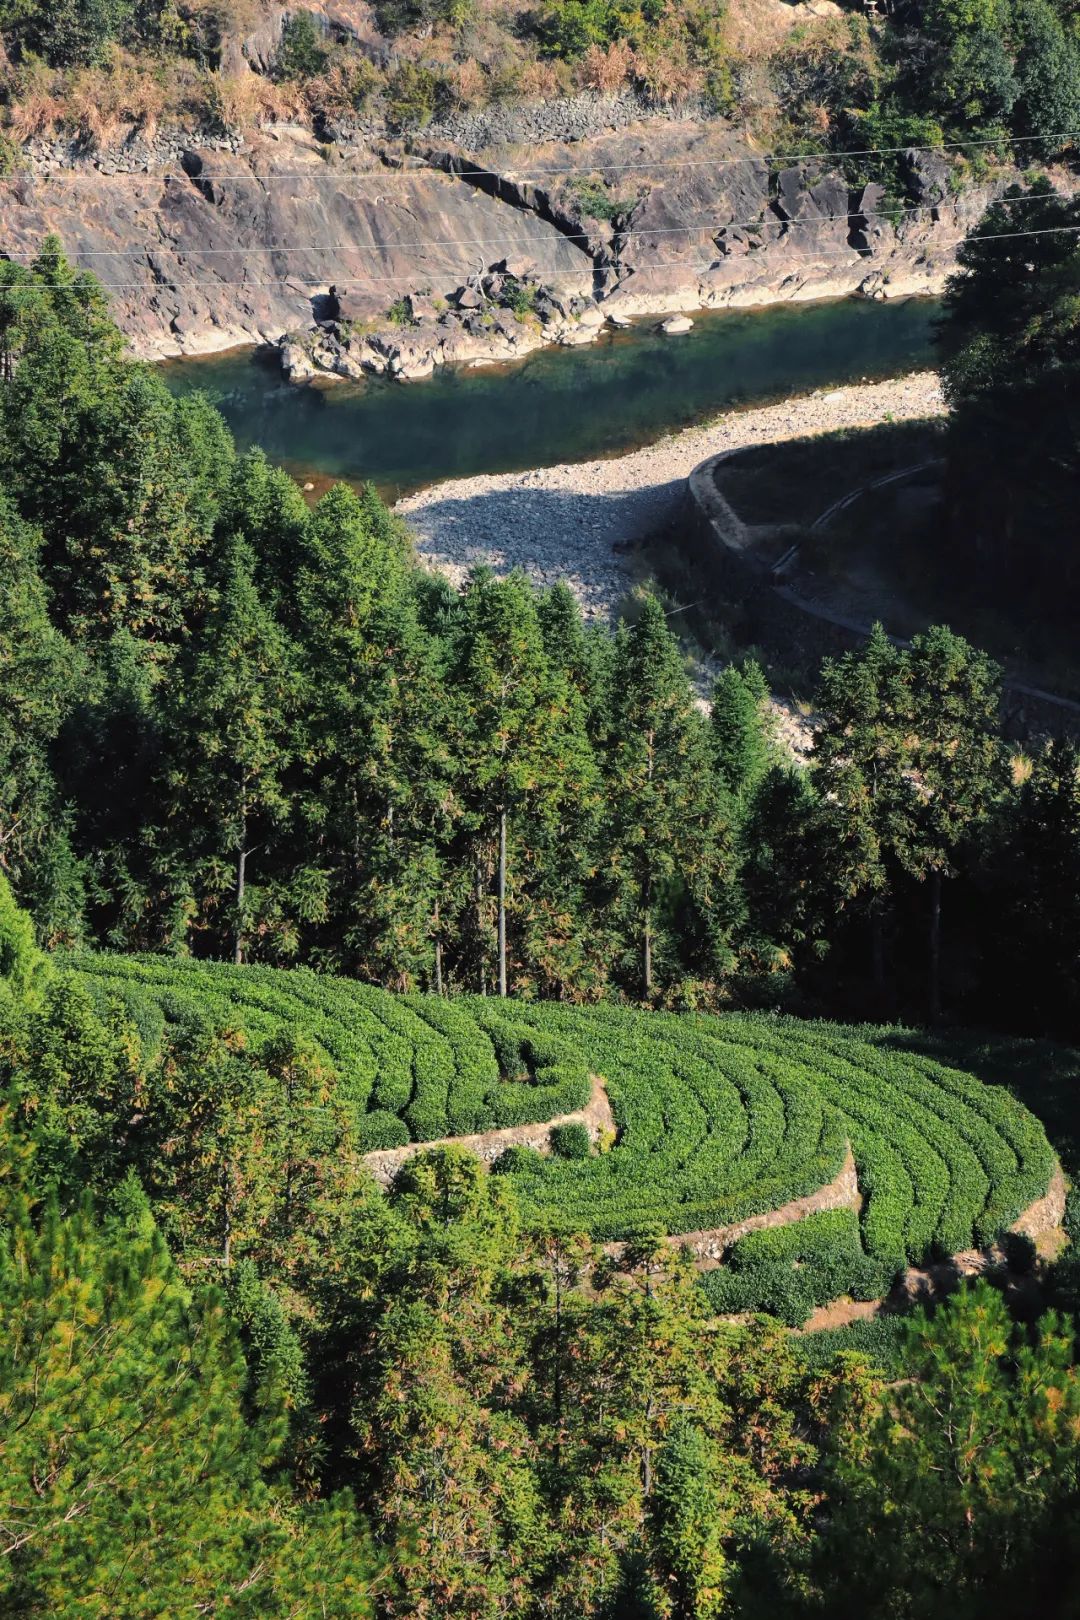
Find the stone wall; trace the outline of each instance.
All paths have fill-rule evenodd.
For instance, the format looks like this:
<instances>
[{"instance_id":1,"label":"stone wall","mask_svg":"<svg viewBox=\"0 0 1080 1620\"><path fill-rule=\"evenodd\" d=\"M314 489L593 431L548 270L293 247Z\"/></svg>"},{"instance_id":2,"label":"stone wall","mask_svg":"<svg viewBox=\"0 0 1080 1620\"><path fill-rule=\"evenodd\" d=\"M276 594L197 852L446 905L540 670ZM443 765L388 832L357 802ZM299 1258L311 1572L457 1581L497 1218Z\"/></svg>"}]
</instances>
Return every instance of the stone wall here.
<instances>
[{"instance_id":1,"label":"stone wall","mask_svg":"<svg viewBox=\"0 0 1080 1620\"><path fill-rule=\"evenodd\" d=\"M676 1246L689 1249L695 1258L699 1271L719 1268L727 1250L750 1232L796 1223L820 1212L849 1208L858 1211L862 1204L854 1160L849 1145L841 1170L831 1183L799 1199L725 1227L671 1235L669 1241ZM616 1242L602 1245L606 1254L618 1258L626 1245Z\"/></svg>"},{"instance_id":2,"label":"stone wall","mask_svg":"<svg viewBox=\"0 0 1080 1620\"><path fill-rule=\"evenodd\" d=\"M716 486L716 470L727 460L747 452L738 448L709 458L693 469L687 481L684 529L692 561L703 582L731 607L737 633L742 642L756 644L789 667L816 668L827 657L835 657L861 646L872 627L805 601L774 579L770 567L754 554L754 535ZM1019 681L1005 679L1002 692L1001 717L1004 734L1019 741L1056 734L1080 739L1080 703ZM899 637L891 638L899 645L909 645Z\"/></svg>"},{"instance_id":3,"label":"stone wall","mask_svg":"<svg viewBox=\"0 0 1080 1620\"><path fill-rule=\"evenodd\" d=\"M381 1185L388 1186L400 1167L414 1155L439 1147L452 1146L471 1152L488 1167L510 1146L523 1146L545 1154L550 1152L550 1134L553 1128L566 1124L585 1124L593 1144L605 1137L614 1140L616 1126L603 1080L594 1075L590 1100L584 1109L546 1121L426 1142L413 1142L397 1148L376 1150L364 1156L364 1164Z\"/></svg>"},{"instance_id":4,"label":"stone wall","mask_svg":"<svg viewBox=\"0 0 1080 1620\"><path fill-rule=\"evenodd\" d=\"M482 109L455 112L431 124L424 132L425 138L450 142L475 152L491 146L575 142L651 120L679 122L710 117L707 109L696 101L659 106L641 95L628 90L610 94L591 92L544 101L513 104L496 103Z\"/></svg>"}]
</instances>

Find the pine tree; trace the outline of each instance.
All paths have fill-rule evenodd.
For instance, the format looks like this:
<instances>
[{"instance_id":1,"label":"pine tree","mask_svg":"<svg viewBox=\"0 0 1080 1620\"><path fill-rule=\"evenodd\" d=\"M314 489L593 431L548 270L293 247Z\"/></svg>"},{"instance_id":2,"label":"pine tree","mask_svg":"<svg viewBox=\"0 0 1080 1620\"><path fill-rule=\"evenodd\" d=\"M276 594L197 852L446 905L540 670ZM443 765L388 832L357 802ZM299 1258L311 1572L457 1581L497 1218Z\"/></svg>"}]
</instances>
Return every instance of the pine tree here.
<instances>
[{"instance_id":1,"label":"pine tree","mask_svg":"<svg viewBox=\"0 0 1080 1620\"><path fill-rule=\"evenodd\" d=\"M376 1569L363 1529L346 1497L306 1514L268 1486L262 1470L276 1459L281 1443L280 1405L270 1404L255 1422L242 1402L248 1371L219 1296L196 1297L178 1278L143 1199L125 1196L124 1209L98 1225L84 1209L63 1217L51 1206L38 1224L16 1205L0 1246L0 1408L7 1417L0 1434L0 1607L9 1615L65 1614L75 1620L150 1620L151 1616L217 1611L264 1620L325 1612L325 1603L347 1620L370 1620Z\"/></svg>"},{"instance_id":2,"label":"pine tree","mask_svg":"<svg viewBox=\"0 0 1080 1620\"><path fill-rule=\"evenodd\" d=\"M910 658L913 740L908 788L910 831L899 848L904 868L920 880L929 880L930 920L928 948L929 1010L931 1023L941 1015L941 902L943 881L954 874L961 844L985 818L1004 789L1004 762L998 723L1000 671L988 658L945 627L936 626L914 639Z\"/></svg>"},{"instance_id":3,"label":"pine tree","mask_svg":"<svg viewBox=\"0 0 1080 1620\"><path fill-rule=\"evenodd\" d=\"M507 907L510 839L516 817L532 812L553 820L588 780L592 768L580 696L550 663L545 654L535 601L528 584L518 575L501 582L481 573L473 578L462 601L449 674L451 723L460 794L476 830L477 905L483 905L483 846L494 846L497 893L496 921L498 994L506 996L508 987Z\"/></svg>"},{"instance_id":4,"label":"pine tree","mask_svg":"<svg viewBox=\"0 0 1080 1620\"><path fill-rule=\"evenodd\" d=\"M869 1421L835 1424L832 1471L833 1526L821 1551L829 1613L968 1617L988 1613L1019 1617L1048 1599L1052 1612L1074 1573L1079 1549L1076 1428L1080 1420L1080 1382L1073 1361L1072 1331L1063 1320L1048 1312L1031 1331L1012 1322L1002 1295L981 1281L956 1295L930 1317L918 1312L905 1331L904 1380L881 1391Z\"/></svg>"},{"instance_id":5,"label":"pine tree","mask_svg":"<svg viewBox=\"0 0 1080 1620\"><path fill-rule=\"evenodd\" d=\"M676 641L669 630L660 603L650 596L632 630L621 634L615 649L612 683L612 722L606 769L611 827L608 875L631 929L640 966L639 987L646 999L654 993L656 947L663 937L667 909L680 884L712 875L713 831L728 826L729 809L725 790L710 771L706 724L695 705ZM702 883L707 910L711 907L708 884Z\"/></svg>"},{"instance_id":6,"label":"pine tree","mask_svg":"<svg viewBox=\"0 0 1080 1620\"><path fill-rule=\"evenodd\" d=\"M525 1423L504 1396L526 1378L521 1314L501 1291L514 1256L518 1221L504 1177L486 1176L475 1157L446 1148L417 1156L404 1166L392 1190L390 1203L411 1238L388 1277L370 1361L353 1415L361 1456L372 1478L373 1505L395 1547L401 1593L389 1602L389 1612L429 1620L448 1613L487 1617L527 1615L544 1538L533 1442Z\"/></svg>"},{"instance_id":7,"label":"pine tree","mask_svg":"<svg viewBox=\"0 0 1080 1620\"><path fill-rule=\"evenodd\" d=\"M187 852L192 828L204 832L209 848L203 863L202 882L213 892L219 883L214 871L226 859L233 867L234 904L232 910L233 958L239 964L245 960L250 941L249 861L266 846L291 809L285 771L292 750L292 727L297 698L294 651L260 599L254 580L254 558L242 538L226 543L215 600L175 695L176 707L168 788L181 864Z\"/></svg>"},{"instance_id":8,"label":"pine tree","mask_svg":"<svg viewBox=\"0 0 1080 1620\"><path fill-rule=\"evenodd\" d=\"M235 1258L250 1257L302 1292L324 1268L337 1244L344 1205L356 1184L358 1171L345 1104L336 1094L336 1078L308 1051L289 1036L252 1048L240 1030L193 1029L167 1042L160 1064L146 1079L147 1120L138 1157L170 1241L187 1255L208 1257L228 1270Z\"/></svg>"}]
</instances>

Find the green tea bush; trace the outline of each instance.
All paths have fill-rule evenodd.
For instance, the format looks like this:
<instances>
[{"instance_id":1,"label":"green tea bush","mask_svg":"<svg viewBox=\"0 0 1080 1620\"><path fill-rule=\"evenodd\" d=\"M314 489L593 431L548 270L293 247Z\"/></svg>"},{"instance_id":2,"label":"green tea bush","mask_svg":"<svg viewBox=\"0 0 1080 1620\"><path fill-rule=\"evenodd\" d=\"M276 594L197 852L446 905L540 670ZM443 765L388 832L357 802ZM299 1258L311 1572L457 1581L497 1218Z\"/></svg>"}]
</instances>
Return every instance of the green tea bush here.
<instances>
[{"instance_id":1,"label":"green tea bush","mask_svg":"<svg viewBox=\"0 0 1080 1620\"><path fill-rule=\"evenodd\" d=\"M999 1238L1046 1189L1054 1160L1040 1123L1005 1090L890 1041L890 1032L747 1014L720 1017L461 997L400 996L311 972L87 953L60 960L81 976L101 1012L114 1000L135 1023L149 1058L179 1026L196 1021L243 1030L254 1043L286 1028L305 1042L337 1077L339 1096L352 1108L361 1151L546 1121L580 1111L590 1099L593 1076L603 1076L618 1132L611 1151L592 1156L581 1125L555 1129L550 1157L513 1148L497 1164L513 1180L525 1220L553 1219L602 1241L623 1239L645 1224L676 1234L722 1228L806 1197L836 1178L850 1148L863 1200L862 1213L832 1212L746 1236L705 1286L718 1312L765 1308L793 1323L835 1294L879 1298L900 1268Z\"/></svg>"},{"instance_id":2,"label":"green tea bush","mask_svg":"<svg viewBox=\"0 0 1080 1620\"><path fill-rule=\"evenodd\" d=\"M796 1353L804 1368L814 1373L827 1371L841 1352L854 1352L866 1358L891 1382L905 1376L905 1356L906 1322L902 1316L882 1315L851 1323L838 1328L806 1333L795 1340Z\"/></svg>"},{"instance_id":3,"label":"green tea bush","mask_svg":"<svg viewBox=\"0 0 1080 1620\"><path fill-rule=\"evenodd\" d=\"M818 1213L796 1223L752 1232L736 1242L720 1269L707 1273L702 1280L703 1289L717 1313L765 1311L793 1327L801 1327L814 1308L846 1294L858 1300L875 1300L890 1290L896 1272L886 1262L873 1259L863 1250L858 1218L853 1210L843 1209Z\"/></svg>"},{"instance_id":4,"label":"green tea bush","mask_svg":"<svg viewBox=\"0 0 1080 1620\"><path fill-rule=\"evenodd\" d=\"M492 1164L492 1173L499 1174L526 1175L543 1169L543 1157L537 1149L518 1144L514 1144L506 1148Z\"/></svg>"},{"instance_id":5,"label":"green tea bush","mask_svg":"<svg viewBox=\"0 0 1080 1620\"><path fill-rule=\"evenodd\" d=\"M566 1160L580 1160L588 1158L591 1152L591 1141L588 1129L583 1123L568 1123L553 1127L550 1133L552 1151L559 1157Z\"/></svg>"}]
</instances>

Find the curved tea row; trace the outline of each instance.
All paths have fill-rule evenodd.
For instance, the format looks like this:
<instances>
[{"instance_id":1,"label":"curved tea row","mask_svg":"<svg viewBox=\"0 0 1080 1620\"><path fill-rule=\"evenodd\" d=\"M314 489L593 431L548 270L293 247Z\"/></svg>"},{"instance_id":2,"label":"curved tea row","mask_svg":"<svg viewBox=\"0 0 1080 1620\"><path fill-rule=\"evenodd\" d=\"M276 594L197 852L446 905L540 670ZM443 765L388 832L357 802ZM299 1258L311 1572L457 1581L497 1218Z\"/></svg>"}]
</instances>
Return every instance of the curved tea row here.
<instances>
[{"instance_id":1,"label":"curved tea row","mask_svg":"<svg viewBox=\"0 0 1080 1620\"><path fill-rule=\"evenodd\" d=\"M864 1203L859 1254L877 1264L859 1286L901 1265L991 1242L1046 1192L1055 1161L1040 1123L1004 1090L890 1044L889 1033L753 1015L693 1016L389 993L310 972L89 954L68 959L100 1003L119 998L152 1048L168 1026L196 1018L242 1024L255 1040L287 1027L313 1045L334 1068L355 1111L358 1143L364 1151L545 1120L580 1109L588 1101L592 1073L604 1076L619 1132L615 1145L584 1160L516 1154L508 1167L527 1215L552 1214L601 1240L618 1239L647 1223L673 1234L730 1225L809 1195L838 1175L850 1142ZM839 1218L819 1226L830 1257L850 1250L850 1224Z\"/></svg>"}]
</instances>

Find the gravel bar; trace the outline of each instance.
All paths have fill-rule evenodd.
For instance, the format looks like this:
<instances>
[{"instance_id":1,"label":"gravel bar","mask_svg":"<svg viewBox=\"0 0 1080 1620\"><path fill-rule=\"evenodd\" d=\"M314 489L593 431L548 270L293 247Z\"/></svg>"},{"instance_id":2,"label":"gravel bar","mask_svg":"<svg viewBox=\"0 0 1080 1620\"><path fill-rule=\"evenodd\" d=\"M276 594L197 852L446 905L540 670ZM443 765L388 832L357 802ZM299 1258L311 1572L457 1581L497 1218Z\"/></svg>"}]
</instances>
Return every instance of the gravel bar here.
<instances>
[{"instance_id":1,"label":"gravel bar","mask_svg":"<svg viewBox=\"0 0 1080 1620\"><path fill-rule=\"evenodd\" d=\"M913 420L943 414L945 407L937 374L925 371L885 381L844 386L757 408L728 412L711 423L676 433L650 446L616 458L561 465L520 473L479 476L444 482L400 502L396 508L414 531L419 559L459 585L474 566L485 564L501 575L520 568L539 585L568 582L589 619L608 619L634 580L620 552L677 517L688 474L703 459L720 451L895 420Z\"/></svg>"}]
</instances>

